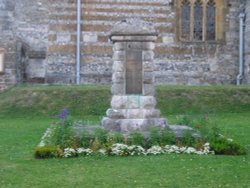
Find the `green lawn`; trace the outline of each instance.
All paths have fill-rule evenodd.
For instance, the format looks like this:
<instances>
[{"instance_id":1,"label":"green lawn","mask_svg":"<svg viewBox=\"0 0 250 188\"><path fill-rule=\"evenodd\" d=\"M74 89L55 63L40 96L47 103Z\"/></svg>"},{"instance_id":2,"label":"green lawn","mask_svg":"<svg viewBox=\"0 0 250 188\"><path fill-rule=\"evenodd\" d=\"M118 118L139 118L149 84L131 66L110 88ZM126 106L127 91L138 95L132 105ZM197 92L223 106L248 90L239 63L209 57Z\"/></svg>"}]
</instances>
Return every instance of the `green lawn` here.
<instances>
[{"instance_id":1,"label":"green lawn","mask_svg":"<svg viewBox=\"0 0 250 188\"><path fill-rule=\"evenodd\" d=\"M237 140L247 148L248 155L242 156L216 156L178 155L177 154L156 156L138 157L86 157L66 159L58 159L38 160L34 159L34 149L45 131L62 108L67 107L72 115L78 118L83 118L93 124L98 123L110 104L110 86L83 86L79 87L69 86L23 86L13 88L0 94L0 187L33 188L38 187L42 188L81 187L87 188L98 187L102 188L109 187L113 188L120 187L150 188L159 187L182 188L215 188L220 187L243 188L250 188L250 87L217 87L158 86L156 95L159 108L172 124L176 121L175 116L179 114L189 114L210 113L213 121L224 131L225 135Z\"/></svg>"},{"instance_id":2,"label":"green lawn","mask_svg":"<svg viewBox=\"0 0 250 188\"><path fill-rule=\"evenodd\" d=\"M6 117L1 119L0 124L0 136L1 140L0 149L0 187L43 187L135 187L169 187L173 188L194 187L230 187L235 188L250 187L250 159L249 155L250 143L250 112L235 114L229 114L225 113L214 116L212 119L217 122L226 134L237 140L248 148L248 155L244 156L207 156L185 155L170 155L139 157L86 157L67 159L36 160L33 156L34 149L46 129L53 120L48 118L37 117L31 118L16 118ZM174 122L174 116L169 116L170 121Z\"/></svg>"}]
</instances>

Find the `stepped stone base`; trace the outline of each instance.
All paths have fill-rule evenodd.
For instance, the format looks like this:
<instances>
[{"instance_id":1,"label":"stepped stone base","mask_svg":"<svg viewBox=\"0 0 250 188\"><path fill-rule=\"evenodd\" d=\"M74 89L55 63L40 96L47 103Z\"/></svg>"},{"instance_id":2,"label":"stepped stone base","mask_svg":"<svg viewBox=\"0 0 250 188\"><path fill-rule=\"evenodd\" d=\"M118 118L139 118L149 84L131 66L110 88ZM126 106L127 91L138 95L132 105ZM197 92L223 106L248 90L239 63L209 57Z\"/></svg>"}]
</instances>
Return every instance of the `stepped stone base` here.
<instances>
[{"instance_id":1,"label":"stepped stone base","mask_svg":"<svg viewBox=\"0 0 250 188\"><path fill-rule=\"evenodd\" d=\"M120 126L119 123L128 123L129 119L125 120L118 121L112 120L108 118L104 118L103 121L103 125L101 126L86 125L76 124L74 126L75 131L76 135L80 136L82 132L82 131L86 131L90 133L93 133L95 129L100 128L104 129L109 130L110 133L115 132L121 132L124 136L129 135L129 133L135 131L139 131L143 134L145 138L148 138L150 134L149 129L150 128L154 126L150 126L149 122L155 121L159 123L157 127L160 129L164 129L163 128L171 130L175 134L176 138L182 138L185 131L192 131L192 135L195 139L200 137L200 133L193 130L192 128L185 125L167 125L167 123L164 127L165 119L161 118L157 120L157 119L145 121L141 120L135 121L132 122L142 122L149 126L143 127L145 126L141 124L137 124L133 126L130 126L131 122L125 126ZM116 123L118 124L113 124Z\"/></svg>"},{"instance_id":2,"label":"stepped stone base","mask_svg":"<svg viewBox=\"0 0 250 188\"><path fill-rule=\"evenodd\" d=\"M102 127L110 132L114 132L118 131L119 132L126 133L136 131L144 132L149 131L150 128L152 127L156 127L160 129L164 129L169 127L168 126L166 119L162 118L158 118L140 119L112 119L108 117L104 117L101 123L101 127Z\"/></svg>"},{"instance_id":3,"label":"stepped stone base","mask_svg":"<svg viewBox=\"0 0 250 188\"><path fill-rule=\"evenodd\" d=\"M106 117L104 117L101 123L101 127L111 132L118 131L123 133L127 133L135 131L146 132L150 130L150 127L156 127L160 129L168 128L168 124L165 118L160 118L160 110L155 109L156 101L154 96L130 95L113 95L111 102L111 108L106 111Z\"/></svg>"}]
</instances>

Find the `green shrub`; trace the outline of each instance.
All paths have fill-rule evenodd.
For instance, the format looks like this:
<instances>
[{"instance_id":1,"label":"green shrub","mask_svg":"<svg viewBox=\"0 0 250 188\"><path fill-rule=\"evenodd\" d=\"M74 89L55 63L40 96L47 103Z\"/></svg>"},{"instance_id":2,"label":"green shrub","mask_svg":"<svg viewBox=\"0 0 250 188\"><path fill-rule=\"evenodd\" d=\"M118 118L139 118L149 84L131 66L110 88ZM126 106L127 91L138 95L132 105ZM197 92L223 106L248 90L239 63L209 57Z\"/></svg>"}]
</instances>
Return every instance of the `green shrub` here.
<instances>
[{"instance_id":1,"label":"green shrub","mask_svg":"<svg viewBox=\"0 0 250 188\"><path fill-rule=\"evenodd\" d=\"M150 132L148 142L148 147L150 147L156 145L160 145L160 142L161 138L160 140L161 135L160 134L160 130L158 128L152 127L151 129L150 127Z\"/></svg>"},{"instance_id":2,"label":"green shrub","mask_svg":"<svg viewBox=\"0 0 250 188\"><path fill-rule=\"evenodd\" d=\"M35 158L39 159L52 158L59 157L63 152L63 151L55 146L45 146L39 147L40 146L36 147L35 152Z\"/></svg>"},{"instance_id":3,"label":"green shrub","mask_svg":"<svg viewBox=\"0 0 250 188\"><path fill-rule=\"evenodd\" d=\"M69 117L69 112L67 108L65 108L59 113L60 122L59 122L53 126L55 126L52 130L51 139L51 143L54 145L59 147L63 149L68 147L75 148L78 146L79 146L79 140L76 138L75 133L73 127L74 121L72 117L70 115Z\"/></svg>"},{"instance_id":4,"label":"green shrub","mask_svg":"<svg viewBox=\"0 0 250 188\"><path fill-rule=\"evenodd\" d=\"M52 130L51 141L52 144L61 148L74 147L76 145L77 145L75 137L74 131L72 127L65 127L60 125L56 125L54 129Z\"/></svg>"},{"instance_id":5,"label":"green shrub","mask_svg":"<svg viewBox=\"0 0 250 188\"><path fill-rule=\"evenodd\" d=\"M80 136L80 146L85 148L89 148L91 142L93 142L95 138L94 139L94 135L90 133L86 130L83 130Z\"/></svg>"},{"instance_id":6,"label":"green shrub","mask_svg":"<svg viewBox=\"0 0 250 188\"><path fill-rule=\"evenodd\" d=\"M114 132L111 137L112 142L115 143L125 143L123 134L119 132Z\"/></svg>"},{"instance_id":7,"label":"green shrub","mask_svg":"<svg viewBox=\"0 0 250 188\"><path fill-rule=\"evenodd\" d=\"M96 152L100 149L102 149L103 145L98 139L99 138L95 138L95 139L90 141L90 143L89 148L94 152Z\"/></svg>"},{"instance_id":8,"label":"green shrub","mask_svg":"<svg viewBox=\"0 0 250 188\"><path fill-rule=\"evenodd\" d=\"M96 139L101 143L99 144L105 145L103 144L107 143L108 139L108 131L104 129L98 128L97 127L94 131L94 135L95 139Z\"/></svg>"},{"instance_id":9,"label":"green shrub","mask_svg":"<svg viewBox=\"0 0 250 188\"><path fill-rule=\"evenodd\" d=\"M228 139L222 136L219 136L215 138L210 142L211 149L216 153L214 154L225 155L242 155L246 154L246 151L244 147L243 147L238 143L230 139Z\"/></svg>"},{"instance_id":10,"label":"green shrub","mask_svg":"<svg viewBox=\"0 0 250 188\"><path fill-rule=\"evenodd\" d=\"M191 147L195 146L196 142L196 140L192 134L193 134L193 131L191 130L185 130L183 134L181 140L182 145L187 146L193 146Z\"/></svg>"},{"instance_id":11,"label":"green shrub","mask_svg":"<svg viewBox=\"0 0 250 188\"><path fill-rule=\"evenodd\" d=\"M160 137L160 144L164 146L165 145L172 145L176 143L176 136L174 132L172 130L168 129L163 129L165 130L162 130L160 134L161 134Z\"/></svg>"},{"instance_id":12,"label":"green shrub","mask_svg":"<svg viewBox=\"0 0 250 188\"><path fill-rule=\"evenodd\" d=\"M93 132L90 132L86 130L83 130L80 136L80 146L86 148L97 148L97 144L99 149L100 146L104 146L108 141L108 132L106 130L99 128L95 128Z\"/></svg>"},{"instance_id":13,"label":"green shrub","mask_svg":"<svg viewBox=\"0 0 250 188\"><path fill-rule=\"evenodd\" d=\"M129 144L134 145L138 145L143 146L145 145L145 141L144 136L141 132L134 131L136 132L131 132L129 135Z\"/></svg>"}]
</instances>

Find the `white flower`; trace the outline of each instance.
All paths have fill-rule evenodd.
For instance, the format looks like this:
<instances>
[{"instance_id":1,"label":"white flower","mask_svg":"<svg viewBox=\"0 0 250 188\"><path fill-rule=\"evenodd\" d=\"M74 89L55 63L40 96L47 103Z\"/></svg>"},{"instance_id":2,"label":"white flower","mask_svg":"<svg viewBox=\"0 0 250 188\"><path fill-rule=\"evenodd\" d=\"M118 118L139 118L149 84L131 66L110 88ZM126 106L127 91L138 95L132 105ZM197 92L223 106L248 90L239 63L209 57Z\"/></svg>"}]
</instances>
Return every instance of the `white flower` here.
<instances>
[{"instance_id":1,"label":"white flower","mask_svg":"<svg viewBox=\"0 0 250 188\"><path fill-rule=\"evenodd\" d=\"M179 151L182 153L186 151L188 149L186 147L182 147L178 149L180 150Z\"/></svg>"},{"instance_id":2,"label":"white flower","mask_svg":"<svg viewBox=\"0 0 250 188\"><path fill-rule=\"evenodd\" d=\"M195 148L191 147L179 147L175 145L165 145L163 148L157 145L152 147L147 150L145 150L142 146L136 145L129 146L125 144L124 144L117 143L112 145L110 154L113 155L121 156L125 156L132 155L130 156L137 155L152 155L176 153L177 154L181 153L190 154L205 155L210 154L214 154L214 151L210 151L210 144L206 142L203 146L203 150L196 150ZM65 148L62 157L73 157L79 155L90 155L94 152L91 149L87 148L88 149L83 148L79 148L75 150L71 148ZM96 152L103 155L106 155L108 150L104 149L100 149Z\"/></svg>"},{"instance_id":3,"label":"white flower","mask_svg":"<svg viewBox=\"0 0 250 188\"><path fill-rule=\"evenodd\" d=\"M127 145L118 143L117 144L113 144L111 148L111 154L114 155L124 156L129 155L129 150Z\"/></svg>"},{"instance_id":4,"label":"white flower","mask_svg":"<svg viewBox=\"0 0 250 188\"><path fill-rule=\"evenodd\" d=\"M104 149L100 149L99 148L98 153L102 155L106 155L106 150Z\"/></svg>"},{"instance_id":5,"label":"white flower","mask_svg":"<svg viewBox=\"0 0 250 188\"><path fill-rule=\"evenodd\" d=\"M65 148L64 150L64 154L63 152L62 157L69 158L67 157L72 157L76 155L76 151L72 148Z\"/></svg>"},{"instance_id":6,"label":"white flower","mask_svg":"<svg viewBox=\"0 0 250 188\"><path fill-rule=\"evenodd\" d=\"M210 144L209 143L205 143L204 146L205 147L210 147Z\"/></svg>"},{"instance_id":7,"label":"white flower","mask_svg":"<svg viewBox=\"0 0 250 188\"><path fill-rule=\"evenodd\" d=\"M196 152L197 150L196 149L192 147L188 147L184 153L191 154L197 153Z\"/></svg>"},{"instance_id":8,"label":"white flower","mask_svg":"<svg viewBox=\"0 0 250 188\"><path fill-rule=\"evenodd\" d=\"M134 145L130 146L128 146L128 148L130 155L133 155L131 156L136 155L141 155L145 154L145 149L140 146Z\"/></svg>"},{"instance_id":9,"label":"white flower","mask_svg":"<svg viewBox=\"0 0 250 188\"><path fill-rule=\"evenodd\" d=\"M87 148L88 149L83 148L79 148L76 150L77 154L83 155L87 155L87 156L93 153L93 151L91 149Z\"/></svg>"},{"instance_id":10,"label":"white flower","mask_svg":"<svg viewBox=\"0 0 250 188\"><path fill-rule=\"evenodd\" d=\"M159 146L152 146L152 147L148 149L146 153L147 155L151 154L156 155L164 153L164 150Z\"/></svg>"}]
</instances>

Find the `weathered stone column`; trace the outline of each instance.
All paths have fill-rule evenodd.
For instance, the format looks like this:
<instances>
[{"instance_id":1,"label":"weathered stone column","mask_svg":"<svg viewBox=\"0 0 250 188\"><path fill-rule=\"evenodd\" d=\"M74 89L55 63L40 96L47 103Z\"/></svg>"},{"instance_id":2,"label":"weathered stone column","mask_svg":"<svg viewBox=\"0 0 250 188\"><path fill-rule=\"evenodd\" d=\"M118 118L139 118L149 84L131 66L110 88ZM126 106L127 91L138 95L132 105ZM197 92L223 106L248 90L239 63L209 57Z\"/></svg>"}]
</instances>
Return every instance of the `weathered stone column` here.
<instances>
[{"instance_id":1,"label":"weathered stone column","mask_svg":"<svg viewBox=\"0 0 250 188\"><path fill-rule=\"evenodd\" d=\"M157 34L154 28L148 23L138 20L125 20L114 26L110 36L111 41L114 43L113 50L114 51L113 58L112 90L111 88L112 95L111 108L107 110L106 117L101 121L101 126L110 131L120 131L124 133L134 131L148 131L149 128L153 126L161 128L166 128L167 124L166 120L160 117L160 110L155 109L156 103L155 97L154 76L154 53L155 41L157 38Z\"/></svg>"},{"instance_id":2,"label":"weathered stone column","mask_svg":"<svg viewBox=\"0 0 250 188\"><path fill-rule=\"evenodd\" d=\"M4 54L5 50L2 48L0 48L0 73L3 73L4 71Z\"/></svg>"}]
</instances>

